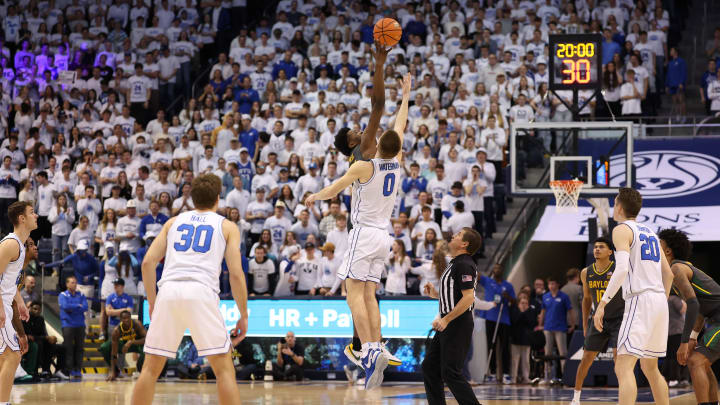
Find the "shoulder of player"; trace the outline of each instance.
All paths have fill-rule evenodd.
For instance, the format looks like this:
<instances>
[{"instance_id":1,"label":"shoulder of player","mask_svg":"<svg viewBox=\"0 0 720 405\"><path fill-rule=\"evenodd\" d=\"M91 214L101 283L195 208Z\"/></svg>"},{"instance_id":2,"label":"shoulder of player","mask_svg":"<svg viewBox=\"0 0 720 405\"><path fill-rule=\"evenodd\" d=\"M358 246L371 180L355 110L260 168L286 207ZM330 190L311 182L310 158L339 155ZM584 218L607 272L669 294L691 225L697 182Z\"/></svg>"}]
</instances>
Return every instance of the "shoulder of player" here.
<instances>
[{"instance_id":1,"label":"shoulder of player","mask_svg":"<svg viewBox=\"0 0 720 405\"><path fill-rule=\"evenodd\" d=\"M17 239L13 238L6 238L0 242L0 255L7 257L16 257L8 262L11 262L18 259L17 257L20 253L20 243Z\"/></svg>"},{"instance_id":2,"label":"shoulder of player","mask_svg":"<svg viewBox=\"0 0 720 405\"><path fill-rule=\"evenodd\" d=\"M670 265L671 269L674 275L682 274L685 275L688 279L692 279L693 272L691 267L687 264L682 262L676 261Z\"/></svg>"}]
</instances>

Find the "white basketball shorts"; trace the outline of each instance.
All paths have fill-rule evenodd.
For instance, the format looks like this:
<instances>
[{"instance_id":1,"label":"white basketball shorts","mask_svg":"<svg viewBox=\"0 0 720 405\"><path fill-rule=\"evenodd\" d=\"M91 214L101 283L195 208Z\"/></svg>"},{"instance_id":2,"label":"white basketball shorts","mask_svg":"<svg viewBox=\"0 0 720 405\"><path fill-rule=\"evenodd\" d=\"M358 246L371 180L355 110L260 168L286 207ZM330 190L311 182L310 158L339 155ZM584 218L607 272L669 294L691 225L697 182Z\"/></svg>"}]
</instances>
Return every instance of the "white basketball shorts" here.
<instances>
[{"instance_id":1,"label":"white basketball shorts","mask_svg":"<svg viewBox=\"0 0 720 405\"><path fill-rule=\"evenodd\" d=\"M625 306L623 318L618 337L617 353L632 355L639 358L658 358L666 356L669 315L666 294L652 291L647 291L631 297L625 301Z\"/></svg>"},{"instance_id":2,"label":"white basketball shorts","mask_svg":"<svg viewBox=\"0 0 720 405\"><path fill-rule=\"evenodd\" d=\"M348 248L345 253L343 262L338 270L337 276L342 279L350 278L361 281L367 281L380 282L381 276L384 268L384 264L389 254L393 240L387 230L383 229L368 227L358 227L353 229L349 232L348 241Z\"/></svg>"},{"instance_id":3,"label":"white basketball shorts","mask_svg":"<svg viewBox=\"0 0 720 405\"><path fill-rule=\"evenodd\" d=\"M165 282L158 293L144 347L145 353L174 358L185 331L189 329L199 356L206 356L226 353L230 350L231 342L219 308L219 297L212 289L202 283L190 281Z\"/></svg>"},{"instance_id":4,"label":"white basketball shorts","mask_svg":"<svg viewBox=\"0 0 720 405\"><path fill-rule=\"evenodd\" d=\"M3 309L6 317L4 325L0 330L0 354L5 352L6 348L16 352L20 351L20 348L16 332L12 324L13 313L12 306L12 302L8 304L3 303Z\"/></svg>"}]
</instances>

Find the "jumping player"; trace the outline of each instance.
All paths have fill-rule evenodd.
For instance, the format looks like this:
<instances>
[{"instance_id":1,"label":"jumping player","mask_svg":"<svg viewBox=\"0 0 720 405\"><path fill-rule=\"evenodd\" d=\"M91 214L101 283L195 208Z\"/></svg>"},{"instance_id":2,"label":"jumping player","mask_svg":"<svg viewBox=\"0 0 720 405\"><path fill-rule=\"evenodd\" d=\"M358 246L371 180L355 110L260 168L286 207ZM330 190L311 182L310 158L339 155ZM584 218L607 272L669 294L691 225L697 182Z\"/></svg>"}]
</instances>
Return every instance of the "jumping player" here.
<instances>
[{"instance_id":1,"label":"jumping player","mask_svg":"<svg viewBox=\"0 0 720 405\"><path fill-rule=\"evenodd\" d=\"M165 365L166 357L174 359L185 330L189 329L199 355L207 358L216 376L220 405L240 404L240 393L235 381L235 371L230 354L232 347L219 306L219 277L224 256L229 270L232 293L241 316L231 334L244 338L248 326L247 294L240 253L240 233L237 226L216 213L221 189L221 180L211 173L194 178L192 182L191 195L196 209L181 214L167 221L148 251L143 261L142 269L152 321L146 337L144 350L146 357L141 374L133 390L131 405L152 404L157 379ZM166 259L162 278L158 284L159 290L156 295L156 266L162 258Z\"/></svg>"},{"instance_id":2,"label":"jumping player","mask_svg":"<svg viewBox=\"0 0 720 405\"><path fill-rule=\"evenodd\" d=\"M3 307L0 311L0 405L9 404L10 396L15 374L23 353L27 351L28 343L21 323L17 322L17 317L13 320L13 307L17 308L20 320L29 320L29 313L17 287L22 277L22 271L25 260L26 250L25 244L31 232L37 228L37 216L30 202L19 201L10 205L7 212L8 218L13 226L13 231L0 241L0 292Z\"/></svg>"},{"instance_id":3,"label":"jumping player","mask_svg":"<svg viewBox=\"0 0 720 405\"><path fill-rule=\"evenodd\" d=\"M315 201L331 199L352 184L352 208L351 219L354 226L349 235L350 246L338 271L338 277L346 280L347 299L362 345L361 363L366 373L366 389L374 388L382 383L383 372L389 361L389 357L381 345L381 322L378 304L375 298L376 283L380 282L383 261L387 258L392 241L387 230L387 225L393 210L397 194L399 181L402 171L401 163L403 135L408 115L408 104L411 87L411 77L408 73L403 80L403 94L402 103L397 113L394 130L389 130L382 134L378 143L376 156L368 161L356 161L344 175L334 183L306 199L306 205L311 206Z\"/></svg>"},{"instance_id":4,"label":"jumping player","mask_svg":"<svg viewBox=\"0 0 720 405\"><path fill-rule=\"evenodd\" d=\"M659 232L660 243L674 274L673 287L685 301L687 305L684 328L677 354L678 363L682 365L687 364L691 375L697 402L702 405L718 403L718 383L711 366L720 356L720 348L718 332L720 328L720 285L702 271L689 262L692 246L686 234L676 229L666 229ZM697 341L698 334L705 327L706 331L701 342Z\"/></svg>"},{"instance_id":5,"label":"jumping player","mask_svg":"<svg viewBox=\"0 0 720 405\"><path fill-rule=\"evenodd\" d=\"M595 239L593 253L595 261L592 265L583 269L580 276L583 284L583 296L582 307L584 343L582 359L576 374L574 397L570 405L579 405L583 383L594 360L599 352L603 352L609 347L613 347L613 358L617 353L616 345L623 313L624 303L621 294L616 294L607 306L604 318L602 332L596 329L592 320L591 311L597 307L602 296L614 271L615 265L611 258L613 248L610 240L605 237Z\"/></svg>"},{"instance_id":6,"label":"jumping player","mask_svg":"<svg viewBox=\"0 0 720 405\"><path fill-rule=\"evenodd\" d=\"M669 405L668 387L664 378L658 369L658 357L665 357L666 352L669 315L667 302L673 278L669 265L661 248L656 234L649 228L635 221L642 206L642 198L639 192L630 188L621 188L615 199L613 217L618 223L612 233L615 250L616 266L601 300L597 307L593 318L594 324L598 331L604 331L605 308L621 288L625 302L623 318L618 339L615 371L619 384L619 405L635 404L637 394L637 388L634 372L635 363L640 359L640 365L651 387L655 403L659 405Z\"/></svg>"},{"instance_id":7,"label":"jumping player","mask_svg":"<svg viewBox=\"0 0 720 405\"><path fill-rule=\"evenodd\" d=\"M368 124L364 132L353 130L347 127L341 128L335 138L334 143L336 149L349 158L349 165L359 161L368 161L376 156L377 150L377 134L380 121L383 115L385 102L384 71L384 65L389 49L376 43L374 56L375 66L373 77L373 93L371 97L371 112ZM352 342L345 347L344 352L347 358L361 368L360 353L361 342L354 324ZM383 351L389 358L388 364L395 366L401 365L402 361L387 351L383 345ZM339 284L333 288L338 289Z\"/></svg>"}]
</instances>

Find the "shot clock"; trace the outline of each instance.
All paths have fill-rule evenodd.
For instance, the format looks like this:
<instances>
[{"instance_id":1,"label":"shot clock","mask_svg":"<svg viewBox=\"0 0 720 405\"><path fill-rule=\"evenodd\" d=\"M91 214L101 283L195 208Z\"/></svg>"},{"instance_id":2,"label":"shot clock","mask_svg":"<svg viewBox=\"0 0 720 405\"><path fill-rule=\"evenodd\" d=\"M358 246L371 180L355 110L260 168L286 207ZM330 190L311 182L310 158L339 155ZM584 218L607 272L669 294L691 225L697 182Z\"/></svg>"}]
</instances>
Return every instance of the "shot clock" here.
<instances>
[{"instance_id":1,"label":"shot clock","mask_svg":"<svg viewBox=\"0 0 720 405\"><path fill-rule=\"evenodd\" d=\"M562 34L560 35L550 35L549 40L549 86L551 90L600 90L602 83L602 54L601 50L602 38L600 34Z\"/></svg>"}]
</instances>

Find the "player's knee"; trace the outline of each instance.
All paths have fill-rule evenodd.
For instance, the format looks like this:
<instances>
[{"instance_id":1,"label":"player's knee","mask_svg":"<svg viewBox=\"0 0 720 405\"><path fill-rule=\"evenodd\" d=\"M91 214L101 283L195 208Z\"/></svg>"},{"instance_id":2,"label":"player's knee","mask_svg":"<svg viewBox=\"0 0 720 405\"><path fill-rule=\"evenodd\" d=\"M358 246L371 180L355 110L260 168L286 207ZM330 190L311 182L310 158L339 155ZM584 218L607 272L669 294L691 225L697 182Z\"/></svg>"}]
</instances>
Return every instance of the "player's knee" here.
<instances>
[{"instance_id":1,"label":"player's knee","mask_svg":"<svg viewBox=\"0 0 720 405\"><path fill-rule=\"evenodd\" d=\"M145 359L143 365L142 369L142 373L146 372L155 378L158 378L162 372L165 364L165 359L159 356L148 354Z\"/></svg>"},{"instance_id":2,"label":"player's knee","mask_svg":"<svg viewBox=\"0 0 720 405\"><path fill-rule=\"evenodd\" d=\"M689 368L691 372L704 371L706 367L706 357L701 354L697 352L693 352L688 359L687 363Z\"/></svg>"},{"instance_id":3,"label":"player's knee","mask_svg":"<svg viewBox=\"0 0 720 405\"><path fill-rule=\"evenodd\" d=\"M641 359L640 361L640 365L641 369L646 376L657 371L658 371L657 359Z\"/></svg>"}]
</instances>

